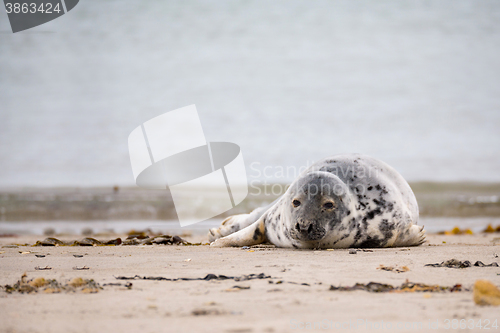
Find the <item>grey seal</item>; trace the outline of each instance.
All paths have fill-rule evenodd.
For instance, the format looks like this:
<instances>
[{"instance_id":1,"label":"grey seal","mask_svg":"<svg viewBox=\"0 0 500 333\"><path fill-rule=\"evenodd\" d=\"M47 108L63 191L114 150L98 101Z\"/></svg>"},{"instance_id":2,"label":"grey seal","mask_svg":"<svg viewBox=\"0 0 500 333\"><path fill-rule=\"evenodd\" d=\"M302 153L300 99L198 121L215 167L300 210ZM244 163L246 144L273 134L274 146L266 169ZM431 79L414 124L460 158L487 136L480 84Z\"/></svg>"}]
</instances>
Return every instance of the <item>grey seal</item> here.
<instances>
[{"instance_id":1,"label":"grey seal","mask_svg":"<svg viewBox=\"0 0 500 333\"><path fill-rule=\"evenodd\" d=\"M221 226L210 230L209 238L213 247L248 246L269 242L279 247L309 249L320 248L365 248L415 246L422 244L425 240L425 232L423 226L418 226L418 205L414 194L407 182L395 169L383 162L369 156L356 154L343 154L324 159L312 165L293 182L283 195L268 206L258 208L249 214L242 214L229 217L222 222Z\"/></svg>"}]
</instances>

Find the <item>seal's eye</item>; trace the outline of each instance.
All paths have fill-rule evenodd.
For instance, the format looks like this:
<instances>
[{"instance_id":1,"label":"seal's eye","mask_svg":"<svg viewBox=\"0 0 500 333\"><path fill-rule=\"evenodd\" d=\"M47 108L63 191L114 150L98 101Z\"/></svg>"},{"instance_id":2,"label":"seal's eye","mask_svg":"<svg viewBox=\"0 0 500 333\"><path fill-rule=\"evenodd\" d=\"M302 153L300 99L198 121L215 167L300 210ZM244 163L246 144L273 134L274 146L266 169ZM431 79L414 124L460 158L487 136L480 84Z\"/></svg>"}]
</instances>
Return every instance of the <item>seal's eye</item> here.
<instances>
[{"instance_id":1,"label":"seal's eye","mask_svg":"<svg viewBox=\"0 0 500 333\"><path fill-rule=\"evenodd\" d=\"M324 204L323 207L327 209L332 209L334 206L332 202L328 202Z\"/></svg>"},{"instance_id":2,"label":"seal's eye","mask_svg":"<svg viewBox=\"0 0 500 333\"><path fill-rule=\"evenodd\" d=\"M301 205L301 202L298 200L293 200L292 205L295 207L297 207Z\"/></svg>"}]
</instances>

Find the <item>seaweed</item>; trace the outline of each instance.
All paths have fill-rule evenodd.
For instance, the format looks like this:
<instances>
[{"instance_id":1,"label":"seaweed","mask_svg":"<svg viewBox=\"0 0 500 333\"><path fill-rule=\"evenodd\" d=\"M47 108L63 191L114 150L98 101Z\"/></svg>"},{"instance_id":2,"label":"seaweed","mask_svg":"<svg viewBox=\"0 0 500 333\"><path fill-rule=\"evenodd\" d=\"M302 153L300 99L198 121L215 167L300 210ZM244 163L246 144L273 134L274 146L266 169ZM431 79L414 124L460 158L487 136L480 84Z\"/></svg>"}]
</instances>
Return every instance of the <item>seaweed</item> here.
<instances>
[{"instance_id":1,"label":"seaweed","mask_svg":"<svg viewBox=\"0 0 500 333\"><path fill-rule=\"evenodd\" d=\"M62 283L54 279L47 279L40 277L28 280L25 272L15 284L2 286L7 293L19 292L17 293L35 293L39 292L48 293L72 292L89 293L97 293L102 287L92 279L75 278L67 283Z\"/></svg>"},{"instance_id":2,"label":"seaweed","mask_svg":"<svg viewBox=\"0 0 500 333\"><path fill-rule=\"evenodd\" d=\"M461 261L454 259L449 259L451 260L444 261L440 263L430 264L426 264L425 266L434 267L438 267L457 268L461 268L459 269L465 268L472 267L471 262L467 260L463 261ZM476 261L473 266L480 267L499 267L498 263L494 262L491 263L487 265L480 261Z\"/></svg>"},{"instance_id":3,"label":"seaweed","mask_svg":"<svg viewBox=\"0 0 500 333\"><path fill-rule=\"evenodd\" d=\"M403 266L399 268L397 267L388 266L380 265L377 269L383 270L386 271L393 271L398 273L402 273L406 272L411 270L406 266Z\"/></svg>"},{"instance_id":4,"label":"seaweed","mask_svg":"<svg viewBox=\"0 0 500 333\"><path fill-rule=\"evenodd\" d=\"M119 245L122 243L121 238L118 238L106 241L100 241L96 239L88 237L81 239L83 240L67 241L62 241L53 237L49 237L41 241L37 241L33 246L98 246L115 245Z\"/></svg>"},{"instance_id":5,"label":"seaweed","mask_svg":"<svg viewBox=\"0 0 500 333\"><path fill-rule=\"evenodd\" d=\"M263 272L259 274L254 274L244 275L236 277L223 275L209 274L202 278L176 278L156 277L152 277L142 276L136 275L131 277L121 276L115 277L115 279L122 280L145 280L168 281L196 281L225 280L244 281L256 279L268 279L272 277L264 274Z\"/></svg>"},{"instance_id":6,"label":"seaweed","mask_svg":"<svg viewBox=\"0 0 500 333\"><path fill-rule=\"evenodd\" d=\"M500 291L494 284L487 280L477 280L475 283L473 293L473 298L475 303L482 306L487 305L500 306Z\"/></svg>"},{"instance_id":7,"label":"seaweed","mask_svg":"<svg viewBox=\"0 0 500 333\"><path fill-rule=\"evenodd\" d=\"M155 244L160 245L181 245L190 246L207 245L209 244L195 243L191 243L176 235L173 236L169 235L159 235L152 237L147 236L143 234L135 234L127 237L124 241L120 238L102 241L89 237L84 238L80 240L68 241L62 241L53 237L49 237L41 241L38 241L31 246L106 246L129 245L151 245Z\"/></svg>"},{"instance_id":8,"label":"seaweed","mask_svg":"<svg viewBox=\"0 0 500 333\"><path fill-rule=\"evenodd\" d=\"M352 286L340 286L336 287L331 285L329 289L331 291L350 291L361 290L369 292L373 292L377 293L384 292L394 292L398 293L405 292L455 292L466 291L461 284L456 284L450 287L447 286L431 285L409 282L407 279L406 282L396 287L391 285L375 282L370 282L366 284L358 283Z\"/></svg>"},{"instance_id":9,"label":"seaweed","mask_svg":"<svg viewBox=\"0 0 500 333\"><path fill-rule=\"evenodd\" d=\"M470 229L461 229L458 227L454 227L453 229L448 231L442 231L437 233L440 235L472 235L474 234L472 230Z\"/></svg>"},{"instance_id":10,"label":"seaweed","mask_svg":"<svg viewBox=\"0 0 500 333\"><path fill-rule=\"evenodd\" d=\"M494 227L490 224L481 232L486 233L491 233L500 232L500 225L496 226L498 227Z\"/></svg>"}]
</instances>

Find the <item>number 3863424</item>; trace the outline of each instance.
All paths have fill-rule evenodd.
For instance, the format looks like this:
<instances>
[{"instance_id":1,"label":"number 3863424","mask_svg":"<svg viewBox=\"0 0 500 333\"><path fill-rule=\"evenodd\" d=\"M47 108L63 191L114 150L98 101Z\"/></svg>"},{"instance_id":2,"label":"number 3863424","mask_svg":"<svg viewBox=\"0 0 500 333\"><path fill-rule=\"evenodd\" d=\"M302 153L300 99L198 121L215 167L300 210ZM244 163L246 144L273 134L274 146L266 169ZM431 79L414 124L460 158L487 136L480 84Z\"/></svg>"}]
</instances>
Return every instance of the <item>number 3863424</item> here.
<instances>
[{"instance_id":1,"label":"number 3863424","mask_svg":"<svg viewBox=\"0 0 500 333\"><path fill-rule=\"evenodd\" d=\"M35 3L5 3L6 11L9 14L14 13L16 14L21 13L25 14L30 13L34 14L35 13L46 13L44 14L60 13L62 9L61 10L59 2L55 6L51 3L42 3L38 5Z\"/></svg>"}]
</instances>

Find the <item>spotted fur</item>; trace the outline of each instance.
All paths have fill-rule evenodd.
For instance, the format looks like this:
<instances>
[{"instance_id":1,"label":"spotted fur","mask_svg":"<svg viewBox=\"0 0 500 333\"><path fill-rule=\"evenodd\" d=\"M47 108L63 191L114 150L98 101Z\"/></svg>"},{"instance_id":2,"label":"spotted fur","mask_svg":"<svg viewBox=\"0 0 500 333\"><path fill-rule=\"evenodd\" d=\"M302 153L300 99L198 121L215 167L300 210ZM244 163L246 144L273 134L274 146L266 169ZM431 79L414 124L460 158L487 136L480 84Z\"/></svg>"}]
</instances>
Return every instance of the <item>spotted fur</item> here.
<instances>
[{"instance_id":1,"label":"spotted fur","mask_svg":"<svg viewBox=\"0 0 500 333\"><path fill-rule=\"evenodd\" d=\"M270 205L255 210L251 213L233 216L226 219L219 228L210 230L209 235L211 245L219 247L252 245L268 241L278 247L301 248L346 248L414 246L422 244L425 240L425 231L418 225L418 207L415 196L408 184L398 172L385 163L368 156L353 154L330 157L314 164L297 178L283 195Z\"/></svg>"}]
</instances>

